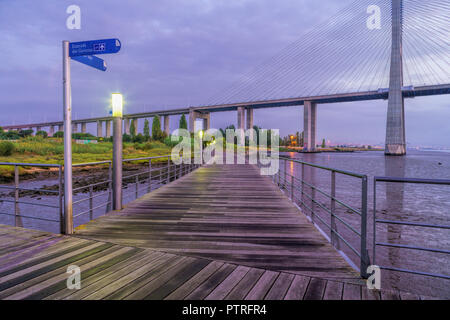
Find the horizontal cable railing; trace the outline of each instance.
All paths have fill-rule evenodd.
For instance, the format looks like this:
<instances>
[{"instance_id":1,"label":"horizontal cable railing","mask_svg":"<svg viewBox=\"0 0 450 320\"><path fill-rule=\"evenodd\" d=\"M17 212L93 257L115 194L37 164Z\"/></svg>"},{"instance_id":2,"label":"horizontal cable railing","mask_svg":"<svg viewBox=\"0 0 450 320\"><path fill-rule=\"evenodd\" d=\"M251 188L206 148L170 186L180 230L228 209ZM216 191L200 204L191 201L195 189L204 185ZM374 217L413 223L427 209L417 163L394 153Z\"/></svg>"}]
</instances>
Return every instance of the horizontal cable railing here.
<instances>
[{"instance_id":1,"label":"horizontal cable railing","mask_svg":"<svg viewBox=\"0 0 450 320\"><path fill-rule=\"evenodd\" d=\"M9 190L14 190L14 200L8 200L3 194L0 199L0 203L11 203L15 205L11 212L0 211L0 215L9 216L14 216L14 226L23 226L23 219L39 220L48 222L59 223L59 228L60 232L63 232L63 180L63 166L56 164L17 163L0 162L0 166L5 167L14 167L14 186L10 186L0 185L0 189ZM39 187L35 188L23 187L20 186L20 178L19 169L20 167L24 168L55 169L58 174L58 190L50 190ZM57 203L52 205L41 201L21 201L21 192L26 194L26 192L41 195L51 194L57 196ZM39 216L39 214L32 214L37 210L28 209L26 213L23 213L20 205L24 205L31 208L42 207L56 210L58 219ZM6 195L7 198L10 195Z\"/></svg>"},{"instance_id":2,"label":"horizontal cable railing","mask_svg":"<svg viewBox=\"0 0 450 320\"><path fill-rule=\"evenodd\" d=\"M392 183L420 184L433 185L445 185L450 186L450 180L442 179L424 179L412 178L390 177L384 177L376 176L374 179L374 183L373 220L373 247L372 249L373 263L376 264L376 255L377 247L382 247L393 248L417 251L421 251L444 254L450 255L450 250L413 245L409 244L405 244L385 242L379 242L377 239L377 226L381 224L384 225L395 225L446 230L450 230L450 225L422 223L422 222L405 221L386 219L379 219L376 214L377 206L377 182ZM446 279L450 279L450 275L423 271L391 266L379 265L380 268L392 271L419 275Z\"/></svg>"},{"instance_id":3,"label":"horizontal cable railing","mask_svg":"<svg viewBox=\"0 0 450 320\"><path fill-rule=\"evenodd\" d=\"M14 193L12 199L8 199L8 195L1 195L0 203L12 204L13 208L6 210L0 209L0 215L15 217L13 225L18 226L23 226L22 218L51 222L59 224L58 231L64 233L64 183L63 178L64 166L55 164L12 163L0 162L0 166L14 166L14 185L0 185L0 189L8 190ZM137 199L140 195L150 192L183 176L200 166L192 162L176 164L172 161L172 155L162 155L159 156L127 159L123 159L124 173L122 180L122 189L129 192L123 197ZM100 181L79 185L82 180L82 176L74 176L74 181L80 182L73 189L74 194L79 196L73 200L73 219L89 216L82 221L95 219L94 213L100 209L104 208L103 215L112 210L112 161L99 161L95 162L73 164L73 168L77 168L80 173L85 167L90 169L97 168L101 169L107 168L107 173L103 175L99 173ZM46 189L41 187L33 188L21 186L19 167L30 168L54 169L58 173L57 190ZM47 211L38 213L28 214L21 212L20 204L58 210L58 218L50 218ZM50 204L48 198L34 202L21 200L21 191L41 195L57 196L57 204ZM130 174L127 170L127 165L133 163L138 164L138 170L142 170L142 163L148 163L147 167L142 171Z\"/></svg>"},{"instance_id":4,"label":"horizontal cable railing","mask_svg":"<svg viewBox=\"0 0 450 320\"><path fill-rule=\"evenodd\" d=\"M366 271L369 264L369 258L367 248L367 176L352 172L331 168L286 157L280 155L279 159L283 170L278 170L272 177L273 181L289 196L291 200L303 210L311 220L324 234L331 243L338 249L341 241L353 253L355 254L358 261L353 261L355 264L355 268L359 269L361 276L366 278ZM360 180L361 188L359 194L361 205L361 209L357 209L353 206L336 197L336 175L342 175L358 179ZM305 175L306 168L330 173L330 192L326 191L314 184L314 181L308 181ZM337 214L336 206L340 206L356 214L359 218L359 228L354 226L348 221ZM294 172L289 173L287 169L287 163L297 164L300 168L300 177L295 176ZM322 203L318 198L319 195L329 200L329 207ZM338 231L337 225L338 223L346 228L349 232ZM319 214L319 210L326 213L328 217L326 218ZM347 259L353 260L345 255ZM326 230L322 230L323 225Z\"/></svg>"}]
</instances>

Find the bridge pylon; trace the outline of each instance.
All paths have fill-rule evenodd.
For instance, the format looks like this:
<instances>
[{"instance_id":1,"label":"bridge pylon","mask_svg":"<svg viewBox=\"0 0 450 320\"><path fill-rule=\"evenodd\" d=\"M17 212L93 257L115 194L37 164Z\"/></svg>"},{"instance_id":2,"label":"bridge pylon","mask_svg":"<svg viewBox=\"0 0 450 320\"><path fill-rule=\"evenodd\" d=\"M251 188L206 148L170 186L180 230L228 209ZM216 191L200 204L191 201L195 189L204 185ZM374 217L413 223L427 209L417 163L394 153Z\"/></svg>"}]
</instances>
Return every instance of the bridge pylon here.
<instances>
[{"instance_id":1,"label":"bridge pylon","mask_svg":"<svg viewBox=\"0 0 450 320\"><path fill-rule=\"evenodd\" d=\"M389 91L387 115L385 150L385 155L406 155L405 119L404 106L404 100L402 92L403 82L402 36L403 14L403 0L392 0L392 38L391 55L390 74Z\"/></svg>"}]
</instances>

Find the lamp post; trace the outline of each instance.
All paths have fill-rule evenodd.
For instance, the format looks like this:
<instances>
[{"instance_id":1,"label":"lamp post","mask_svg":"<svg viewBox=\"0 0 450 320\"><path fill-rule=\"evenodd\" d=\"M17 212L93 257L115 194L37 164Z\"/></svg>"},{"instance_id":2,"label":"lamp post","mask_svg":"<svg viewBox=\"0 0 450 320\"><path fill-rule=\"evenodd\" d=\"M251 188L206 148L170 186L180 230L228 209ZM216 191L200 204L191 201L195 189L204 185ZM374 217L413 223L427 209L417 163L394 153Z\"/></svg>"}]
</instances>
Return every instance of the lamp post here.
<instances>
[{"instance_id":1,"label":"lamp post","mask_svg":"<svg viewBox=\"0 0 450 320\"><path fill-rule=\"evenodd\" d=\"M123 99L122 95L119 93L112 93L112 104L113 126L113 173L112 177L113 197L113 210L122 210L122 151L123 147L122 140L122 121Z\"/></svg>"}]
</instances>

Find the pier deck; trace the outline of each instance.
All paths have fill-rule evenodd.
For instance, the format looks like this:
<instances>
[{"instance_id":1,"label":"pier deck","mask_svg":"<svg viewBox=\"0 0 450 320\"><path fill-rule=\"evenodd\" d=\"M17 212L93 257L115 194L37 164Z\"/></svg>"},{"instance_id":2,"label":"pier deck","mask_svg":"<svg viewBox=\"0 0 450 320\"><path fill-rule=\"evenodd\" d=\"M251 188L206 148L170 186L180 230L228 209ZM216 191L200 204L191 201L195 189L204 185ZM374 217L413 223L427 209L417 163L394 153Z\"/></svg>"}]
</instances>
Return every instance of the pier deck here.
<instances>
[{"instance_id":1,"label":"pier deck","mask_svg":"<svg viewBox=\"0 0 450 320\"><path fill-rule=\"evenodd\" d=\"M86 239L0 225L0 299L97 299L180 299L197 300L201 299L260 300L271 300L284 299L288 300L343 299L419 299L424 297L396 291L368 290L365 286L304 276L290 273L267 270L207 259L180 255ZM67 289L68 269L69 265L77 265L81 270L81 290Z\"/></svg>"},{"instance_id":2,"label":"pier deck","mask_svg":"<svg viewBox=\"0 0 450 320\"><path fill-rule=\"evenodd\" d=\"M75 232L77 236L121 245L153 249L158 251L203 258L276 271L284 271L314 277L347 281L357 283L361 281L359 275L288 198L279 189L269 177L260 175L257 166L247 165L215 165L202 167L174 182L146 195L130 204L119 213L105 216L90 222Z\"/></svg>"}]
</instances>

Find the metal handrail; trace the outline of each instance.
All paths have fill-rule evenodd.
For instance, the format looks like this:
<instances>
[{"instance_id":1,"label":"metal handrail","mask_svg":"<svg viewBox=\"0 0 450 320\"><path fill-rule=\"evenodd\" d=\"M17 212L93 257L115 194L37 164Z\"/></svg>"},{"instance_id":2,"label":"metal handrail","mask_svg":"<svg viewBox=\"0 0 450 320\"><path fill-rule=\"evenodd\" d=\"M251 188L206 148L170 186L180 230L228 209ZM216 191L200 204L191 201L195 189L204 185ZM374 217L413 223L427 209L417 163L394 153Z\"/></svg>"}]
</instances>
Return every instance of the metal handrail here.
<instances>
[{"instance_id":1,"label":"metal handrail","mask_svg":"<svg viewBox=\"0 0 450 320\"><path fill-rule=\"evenodd\" d=\"M450 186L450 179L432 179L410 178L379 176L374 176L373 205L373 243L372 252L374 264L376 260L376 247L379 246L420 251L424 251L445 254L450 254L450 250L440 249L394 243L377 242L376 231L377 223L388 224L411 226L424 228L445 229L450 229L450 225L431 224L408 221L404 221L384 219L377 219L376 216L377 182L401 183L416 184L439 185L446 185ZM439 274L389 266L383 266L379 265L379 268L388 270L406 273L415 274L439 278L450 279L450 275Z\"/></svg>"},{"instance_id":2,"label":"metal handrail","mask_svg":"<svg viewBox=\"0 0 450 320\"><path fill-rule=\"evenodd\" d=\"M273 177L274 182L285 192L290 193L292 201L305 209L315 226L320 229L320 226L315 223L315 218L330 231L328 240L334 245L340 240L359 258L359 270L362 277L367 277L366 271L369 264L369 258L367 248L367 175L357 173L328 167L290 158L280 155L279 160L284 161L284 172L279 171ZM340 174L356 178L361 180L361 210L358 210L336 198L336 174ZM331 194L304 180L304 167L309 167L330 172L331 174ZM342 218L336 215L336 204L340 205L357 214L360 220L360 230L358 230ZM353 233L360 243L360 250L358 250L340 233L336 230L336 222L340 222ZM287 161L300 164L302 168L301 178L295 176L287 172ZM326 206L316 199L316 192L331 200L331 209ZM315 208L319 208L329 215L330 221L328 222L318 214ZM299 198L295 195L294 190L300 193ZM305 188L309 188L311 192L306 192ZM311 207L305 202L311 203ZM341 250L340 252L345 255Z\"/></svg>"}]
</instances>

